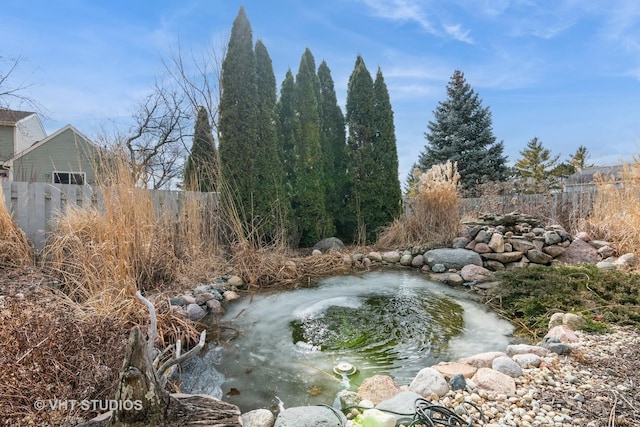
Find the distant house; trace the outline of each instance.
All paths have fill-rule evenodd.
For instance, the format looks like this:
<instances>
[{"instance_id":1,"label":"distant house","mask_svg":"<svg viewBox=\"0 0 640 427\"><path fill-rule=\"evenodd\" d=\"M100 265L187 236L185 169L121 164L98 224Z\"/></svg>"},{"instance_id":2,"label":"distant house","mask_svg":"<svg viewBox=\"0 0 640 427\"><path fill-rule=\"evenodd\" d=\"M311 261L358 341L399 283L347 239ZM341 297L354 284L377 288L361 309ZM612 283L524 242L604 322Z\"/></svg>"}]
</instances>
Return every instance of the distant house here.
<instances>
[{"instance_id":1,"label":"distant house","mask_svg":"<svg viewBox=\"0 0 640 427\"><path fill-rule=\"evenodd\" d=\"M45 131L39 118L36 113L30 112L0 109L0 175L14 181L41 182L68 184L91 184L95 183L94 167L98 152L98 147L72 126L68 125L48 136Z\"/></svg>"},{"instance_id":2,"label":"distant house","mask_svg":"<svg viewBox=\"0 0 640 427\"><path fill-rule=\"evenodd\" d=\"M613 178L616 182L620 180L620 176L624 169L624 165L615 165L611 166L587 167L580 171L576 172L565 179L563 183L563 192L581 192L595 188L595 177L598 175L604 178Z\"/></svg>"}]
</instances>

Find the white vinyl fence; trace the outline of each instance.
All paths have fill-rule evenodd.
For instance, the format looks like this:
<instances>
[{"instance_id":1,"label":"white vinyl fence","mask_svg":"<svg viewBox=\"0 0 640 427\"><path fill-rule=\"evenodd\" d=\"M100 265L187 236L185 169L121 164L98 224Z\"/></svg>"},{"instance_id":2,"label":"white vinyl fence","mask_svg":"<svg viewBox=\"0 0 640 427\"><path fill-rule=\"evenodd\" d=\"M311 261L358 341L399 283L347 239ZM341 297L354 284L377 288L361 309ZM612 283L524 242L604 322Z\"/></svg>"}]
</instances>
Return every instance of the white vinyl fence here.
<instances>
[{"instance_id":1,"label":"white vinyl fence","mask_svg":"<svg viewBox=\"0 0 640 427\"><path fill-rule=\"evenodd\" d=\"M89 185L55 184L40 182L19 182L0 179L5 204L12 217L24 232L37 250L43 249L47 234L51 231L52 221L69 206L88 207L100 208L103 204L101 195L98 189ZM177 216L181 209L186 197L197 197L214 208L217 198L215 193L198 193L164 190L150 190L155 207L159 211L173 213Z\"/></svg>"}]
</instances>

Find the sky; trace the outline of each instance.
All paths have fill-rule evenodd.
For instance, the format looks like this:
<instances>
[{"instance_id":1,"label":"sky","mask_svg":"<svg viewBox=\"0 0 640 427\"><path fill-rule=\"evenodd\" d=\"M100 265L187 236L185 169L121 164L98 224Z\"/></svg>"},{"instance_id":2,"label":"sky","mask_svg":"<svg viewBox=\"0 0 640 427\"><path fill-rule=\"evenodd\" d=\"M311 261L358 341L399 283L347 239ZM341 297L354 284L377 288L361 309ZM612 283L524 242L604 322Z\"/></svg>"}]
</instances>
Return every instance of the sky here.
<instances>
[{"instance_id":1,"label":"sky","mask_svg":"<svg viewBox=\"0 0 640 427\"><path fill-rule=\"evenodd\" d=\"M190 52L196 56L222 51L240 6L244 6L256 40L262 40L272 59L278 90L289 68L296 74L303 51L309 47L318 65L324 59L332 73L340 106L345 113L347 86L357 55L361 55L373 77L379 67L385 79L394 113L401 183L426 145L425 133L438 103L446 100L446 87L455 70L460 70L492 116L494 137L503 143L510 166L517 161L533 137L565 161L583 144L590 154L588 162L600 166L628 162L640 152L640 2L636 0L249 0L243 2L231 0L3 0L0 10L0 72L5 72L12 58L22 58L5 85L27 86L23 94L39 102L47 116L42 122L49 134L70 123L91 139L106 127L128 123L136 106L166 74L165 62L180 52Z\"/></svg>"}]
</instances>

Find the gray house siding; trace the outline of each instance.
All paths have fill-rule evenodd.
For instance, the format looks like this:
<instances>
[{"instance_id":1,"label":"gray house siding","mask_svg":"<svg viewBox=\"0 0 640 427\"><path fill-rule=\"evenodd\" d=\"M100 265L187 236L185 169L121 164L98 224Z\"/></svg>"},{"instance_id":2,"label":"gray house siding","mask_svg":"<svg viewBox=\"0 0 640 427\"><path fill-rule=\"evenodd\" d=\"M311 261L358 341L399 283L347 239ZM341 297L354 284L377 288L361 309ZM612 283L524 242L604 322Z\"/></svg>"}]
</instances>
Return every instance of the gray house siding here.
<instances>
[{"instance_id":1,"label":"gray house siding","mask_svg":"<svg viewBox=\"0 0 640 427\"><path fill-rule=\"evenodd\" d=\"M11 158L14 154L14 127L6 126L0 126L0 162L6 161Z\"/></svg>"},{"instance_id":2,"label":"gray house siding","mask_svg":"<svg viewBox=\"0 0 640 427\"><path fill-rule=\"evenodd\" d=\"M53 183L54 172L85 173L85 184L93 184L95 181L93 163L96 153L95 147L72 129L68 127L38 146L36 146L13 160L13 180L18 181Z\"/></svg>"}]
</instances>

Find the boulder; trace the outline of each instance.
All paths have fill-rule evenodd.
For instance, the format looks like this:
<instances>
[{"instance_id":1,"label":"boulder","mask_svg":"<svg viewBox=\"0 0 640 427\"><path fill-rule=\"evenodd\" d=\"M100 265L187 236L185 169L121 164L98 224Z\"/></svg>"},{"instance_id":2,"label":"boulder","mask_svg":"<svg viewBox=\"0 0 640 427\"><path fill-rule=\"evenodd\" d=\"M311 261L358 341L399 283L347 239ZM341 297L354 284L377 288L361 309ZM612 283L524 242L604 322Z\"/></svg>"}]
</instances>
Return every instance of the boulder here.
<instances>
[{"instance_id":1,"label":"boulder","mask_svg":"<svg viewBox=\"0 0 640 427\"><path fill-rule=\"evenodd\" d=\"M465 282L480 282L487 281L492 279L493 275L489 270L481 266L470 264L464 266L461 270L460 274Z\"/></svg>"},{"instance_id":2,"label":"boulder","mask_svg":"<svg viewBox=\"0 0 640 427\"><path fill-rule=\"evenodd\" d=\"M422 254L418 254L420 255L417 255L412 259L411 266L415 268L422 268L420 267L424 266L424 259Z\"/></svg>"},{"instance_id":3,"label":"boulder","mask_svg":"<svg viewBox=\"0 0 640 427\"><path fill-rule=\"evenodd\" d=\"M565 325L554 326L545 336L544 339L548 340L553 337L562 343L574 343L578 341L578 337L572 329Z\"/></svg>"},{"instance_id":4,"label":"boulder","mask_svg":"<svg viewBox=\"0 0 640 427\"><path fill-rule=\"evenodd\" d=\"M432 267L437 264L441 264L445 266L446 269L460 269L466 265L471 264L482 266L482 260L479 254L471 250L454 248L443 248L439 249L435 249L425 252L423 256L426 263Z\"/></svg>"},{"instance_id":5,"label":"boulder","mask_svg":"<svg viewBox=\"0 0 640 427\"><path fill-rule=\"evenodd\" d=\"M553 259L551 256L538 249L532 249L527 252L527 257L531 263L546 265L550 263Z\"/></svg>"},{"instance_id":6,"label":"boulder","mask_svg":"<svg viewBox=\"0 0 640 427\"><path fill-rule=\"evenodd\" d=\"M524 369L537 368L541 365L542 359L539 355L531 353L526 353L524 354L516 354L512 356L512 359L520 366ZM550 350L544 349L548 354L549 351Z\"/></svg>"},{"instance_id":7,"label":"boulder","mask_svg":"<svg viewBox=\"0 0 640 427\"><path fill-rule=\"evenodd\" d=\"M389 263L396 263L400 261L401 257L401 255L396 251L387 251L389 252L384 252L382 255L382 260Z\"/></svg>"},{"instance_id":8,"label":"boulder","mask_svg":"<svg viewBox=\"0 0 640 427\"><path fill-rule=\"evenodd\" d=\"M511 251L513 252L495 253L485 253L481 255L482 259L491 260L497 261L503 264L512 263L521 260L523 256L523 252L517 251Z\"/></svg>"},{"instance_id":9,"label":"boulder","mask_svg":"<svg viewBox=\"0 0 640 427\"><path fill-rule=\"evenodd\" d=\"M443 362L431 367L436 370L442 374L446 378L451 378L457 375L462 375L466 378L470 378L474 375L477 370L477 368L471 365L457 362Z\"/></svg>"},{"instance_id":10,"label":"boulder","mask_svg":"<svg viewBox=\"0 0 640 427\"><path fill-rule=\"evenodd\" d=\"M507 356L504 352L489 352L481 353L468 357L459 359L457 362L467 364L473 366L477 368L490 368L494 359L503 356Z\"/></svg>"},{"instance_id":11,"label":"boulder","mask_svg":"<svg viewBox=\"0 0 640 427\"><path fill-rule=\"evenodd\" d=\"M510 396L515 396L516 386L514 378L490 368L480 368L471 380L476 384L478 389L495 394L504 394Z\"/></svg>"},{"instance_id":12,"label":"boulder","mask_svg":"<svg viewBox=\"0 0 640 427\"><path fill-rule=\"evenodd\" d=\"M340 251L344 249L344 243L338 238L334 237L330 237L321 240L312 247L323 252L333 251L332 250Z\"/></svg>"},{"instance_id":13,"label":"boulder","mask_svg":"<svg viewBox=\"0 0 640 427\"><path fill-rule=\"evenodd\" d=\"M449 390L449 386L442 373L431 367L421 369L409 385L409 390L424 396L431 396L433 393L440 397L445 395Z\"/></svg>"},{"instance_id":14,"label":"boulder","mask_svg":"<svg viewBox=\"0 0 640 427\"><path fill-rule=\"evenodd\" d=\"M274 423L275 419L274 415L270 410L266 409L256 409L241 415L242 423L244 427L272 427Z\"/></svg>"},{"instance_id":15,"label":"boulder","mask_svg":"<svg viewBox=\"0 0 640 427\"><path fill-rule=\"evenodd\" d=\"M515 378L519 377L523 375L523 371L521 367L511 358L506 356L502 356L494 359L492 363L492 369L507 375L511 377Z\"/></svg>"},{"instance_id":16,"label":"boulder","mask_svg":"<svg viewBox=\"0 0 640 427\"><path fill-rule=\"evenodd\" d=\"M588 243L580 239L575 239L567 248L563 254L556 258L559 261L568 264L592 263L594 264L599 261L599 256L596 249Z\"/></svg>"},{"instance_id":17,"label":"boulder","mask_svg":"<svg viewBox=\"0 0 640 427\"><path fill-rule=\"evenodd\" d=\"M383 401L376 405L377 410L391 411L398 414L411 414L415 412L415 401L422 398L421 395L412 391L402 391L391 398ZM400 415L396 415L396 418L400 418Z\"/></svg>"},{"instance_id":18,"label":"boulder","mask_svg":"<svg viewBox=\"0 0 640 427\"><path fill-rule=\"evenodd\" d=\"M493 252L500 253L505 252L505 245L504 236L501 234L497 233L493 233L488 244L488 246Z\"/></svg>"},{"instance_id":19,"label":"boulder","mask_svg":"<svg viewBox=\"0 0 640 427\"><path fill-rule=\"evenodd\" d=\"M357 390L358 395L363 399L368 400L376 404L377 404L384 400L389 399L402 391L393 378L387 375L375 375L365 379Z\"/></svg>"}]
</instances>

